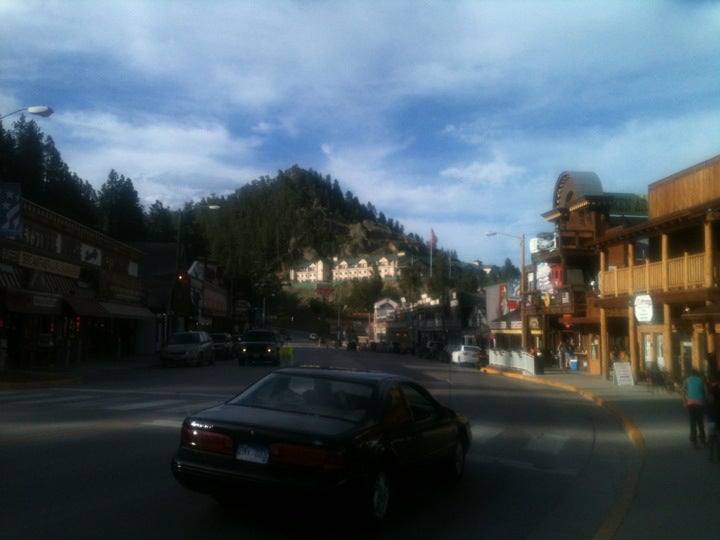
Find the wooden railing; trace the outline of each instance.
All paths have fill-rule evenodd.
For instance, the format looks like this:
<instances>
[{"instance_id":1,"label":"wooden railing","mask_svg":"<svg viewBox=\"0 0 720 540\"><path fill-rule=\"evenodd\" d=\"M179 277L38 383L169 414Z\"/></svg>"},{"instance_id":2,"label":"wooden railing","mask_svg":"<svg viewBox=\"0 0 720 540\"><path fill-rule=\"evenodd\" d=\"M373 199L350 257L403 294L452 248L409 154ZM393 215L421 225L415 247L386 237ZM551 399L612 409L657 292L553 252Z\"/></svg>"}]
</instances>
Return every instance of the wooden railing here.
<instances>
[{"instance_id":1,"label":"wooden railing","mask_svg":"<svg viewBox=\"0 0 720 540\"><path fill-rule=\"evenodd\" d=\"M577 316L584 316L587 309L587 298L588 294L592 294L587 288L578 286L563 286L555 289L553 293L533 292L527 294L527 307L536 312L540 312L548 314L573 314Z\"/></svg>"},{"instance_id":2,"label":"wooden railing","mask_svg":"<svg viewBox=\"0 0 720 540\"><path fill-rule=\"evenodd\" d=\"M657 292L667 290L685 290L708 286L705 282L705 254L690 255L686 254L682 257L671 259L664 262L648 262L636 265L630 268L619 268L600 272L600 291L602 295L608 297L633 294L640 292ZM714 273L718 276L718 269L714 268Z\"/></svg>"}]
</instances>

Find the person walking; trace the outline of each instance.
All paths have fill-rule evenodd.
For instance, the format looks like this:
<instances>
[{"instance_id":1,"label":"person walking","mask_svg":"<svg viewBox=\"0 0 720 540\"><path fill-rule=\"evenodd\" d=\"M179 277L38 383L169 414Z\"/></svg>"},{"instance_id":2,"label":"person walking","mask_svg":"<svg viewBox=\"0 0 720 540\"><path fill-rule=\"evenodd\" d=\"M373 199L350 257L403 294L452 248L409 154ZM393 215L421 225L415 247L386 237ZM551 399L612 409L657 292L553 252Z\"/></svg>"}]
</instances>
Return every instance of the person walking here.
<instances>
[{"instance_id":1,"label":"person walking","mask_svg":"<svg viewBox=\"0 0 720 540\"><path fill-rule=\"evenodd\" d=\"M708 404L707 408L708 430L708 439L709 455L710 461L716 461L720 459L720 432L719 428L720 418L720 372L715 370L707 385L707 393Z\"/></svg>"},{"instance_id":2,"label":"person walking","mask_svg":"<svg viewBox=\"0 0 720 540\"><path fill-rule=\"evenodd\" d=\"M563 369L567 369L567 347L564 341L561 341L557 348L559 368Z\"/></svg>"},{"instance_id":3,"label":"person walking","mask_svg":"<svg viewBox=\"0 0 720 540\"><path fill-rule=\"evenodd\" d=\"M706 437L704 419L706 399L705 387L705 383L699 372L693 368L683 384L683 396L684 404L688 411L690 426L690 441L695 449L699 449L698 440L698 436L701 443L706 445Z\"/></svg>"}]
</instances>

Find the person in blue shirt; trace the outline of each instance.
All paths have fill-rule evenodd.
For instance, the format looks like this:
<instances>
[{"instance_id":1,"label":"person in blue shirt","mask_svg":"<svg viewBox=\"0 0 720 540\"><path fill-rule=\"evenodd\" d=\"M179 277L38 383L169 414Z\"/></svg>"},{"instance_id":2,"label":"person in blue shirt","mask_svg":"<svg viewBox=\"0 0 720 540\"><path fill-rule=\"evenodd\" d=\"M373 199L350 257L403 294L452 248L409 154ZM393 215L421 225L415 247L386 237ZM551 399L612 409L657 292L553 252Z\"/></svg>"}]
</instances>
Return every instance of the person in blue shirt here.
<instances>
[{"instance_id":1,"label":"person in blue shirt","mask_svg":"<svg viewBox=\"0 0 720 540\"><path fill-rule=\"evenodd\" d=\"M683 386L683 394L684 404L688 411L690 426L690 440L693 446L698 450L698 435L701 443L706 445L706 437L704 419L706 401L705 382L698 371L696 369L692 369L689 375L685 380Z\"/></svg>"},{"instance_id":2,"label":"person in blue shirt","mask_svg":"<svg viewBox=\"0 0 720 540\"><path fill-rule=\"evenodd\" d=\"M707 410L708 426L708 438L709 456L711 461L717 461L720 457L720 371L715 371L707 385L707 391L706 391L708 402Z\"/></svg>"}]
</instances>

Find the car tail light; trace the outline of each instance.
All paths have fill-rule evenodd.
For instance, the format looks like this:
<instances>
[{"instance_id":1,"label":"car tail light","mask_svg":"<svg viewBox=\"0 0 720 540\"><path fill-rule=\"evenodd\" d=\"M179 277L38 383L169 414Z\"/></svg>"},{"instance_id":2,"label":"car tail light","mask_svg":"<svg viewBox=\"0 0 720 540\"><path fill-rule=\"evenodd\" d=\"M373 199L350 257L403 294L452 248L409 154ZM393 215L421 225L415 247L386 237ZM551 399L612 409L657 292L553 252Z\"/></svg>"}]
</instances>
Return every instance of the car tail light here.
<instances>
[{"instance_id":1,"label":"car tail light","mask_svg":"<svg viewBox=\"0 0 720 540\"><path fill-rule=\"evenodd\" d=\"M298 445L286 444L272 444L269 449L269 457L271 462L328 470L337 470L344 467L344 460L343 455L339 452L329 450L322 448L317 448Z\"/></svg>"},{"instance_id":2,"label":"car tail light","mask_svg":"<svg viewBox=\"0 0 720 540\"><path fill-rule=\"evenodd\" d=\"M221 454L230 455L234 455L234 447L233 440L228 436L223 434L207 431L189 426L183 426L181 434L181 445L192 449Z\"/></svg>"}]
</instances>

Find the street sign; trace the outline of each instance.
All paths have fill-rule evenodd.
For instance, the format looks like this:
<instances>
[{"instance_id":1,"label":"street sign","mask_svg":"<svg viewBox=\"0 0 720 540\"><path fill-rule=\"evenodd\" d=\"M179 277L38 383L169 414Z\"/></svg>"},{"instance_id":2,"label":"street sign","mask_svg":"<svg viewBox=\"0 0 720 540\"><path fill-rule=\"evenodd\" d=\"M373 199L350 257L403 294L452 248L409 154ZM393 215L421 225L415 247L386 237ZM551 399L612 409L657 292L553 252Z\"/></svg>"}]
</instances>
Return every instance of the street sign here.
<instances>
[{"instance_id":1,"label":"street sign","mask_svg":"<svg viewBox=\"0 0 720 540\"><path fill-rule=\"evenodd\" d=\"M251 307L251 303L246 300L237 300L235 304L235 310L241 312L245 311L249 311Z\"/></svg>"},{"instance_id":2,"label":"street sign","mask_svg":"<svg viewBox=\"0 0 720 540\"><path fill-rule=\"evenodd\" d=\"M330 295L334 293L334 289L331 283L323 282L317 282L316 284L315 293L323 295Z\"/></svg>"}]
</instances>

